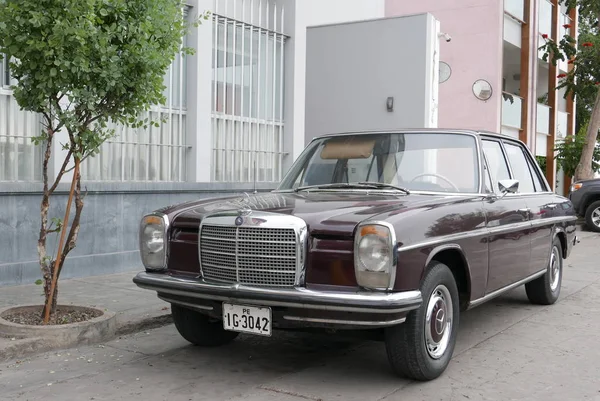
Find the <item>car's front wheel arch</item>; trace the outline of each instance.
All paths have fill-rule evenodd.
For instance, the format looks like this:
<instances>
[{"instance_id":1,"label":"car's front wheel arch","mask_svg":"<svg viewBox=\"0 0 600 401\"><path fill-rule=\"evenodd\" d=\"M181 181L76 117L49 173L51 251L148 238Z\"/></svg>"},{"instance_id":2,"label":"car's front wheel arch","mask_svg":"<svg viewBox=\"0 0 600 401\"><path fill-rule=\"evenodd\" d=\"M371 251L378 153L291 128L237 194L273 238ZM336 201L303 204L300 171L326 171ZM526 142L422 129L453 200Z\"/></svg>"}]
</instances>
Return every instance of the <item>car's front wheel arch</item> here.
<instances>
[{"instance_id":1,"label":"car's front wheel arch","mask_svg":"<svg viewBox=\"0 0 600 401\"><path fill-rule=\"evenodd\" d=\"M461 247L456 244L450 244L437 247L431 251L425 265L424 272L421 281L425 277L428 268L432 266L431 262L434 261L444 264L450 269L455 279L459 294L461 310L466 310L470 301L471 295L471 276L468 262Z\"/></svg>"}]
</instances>

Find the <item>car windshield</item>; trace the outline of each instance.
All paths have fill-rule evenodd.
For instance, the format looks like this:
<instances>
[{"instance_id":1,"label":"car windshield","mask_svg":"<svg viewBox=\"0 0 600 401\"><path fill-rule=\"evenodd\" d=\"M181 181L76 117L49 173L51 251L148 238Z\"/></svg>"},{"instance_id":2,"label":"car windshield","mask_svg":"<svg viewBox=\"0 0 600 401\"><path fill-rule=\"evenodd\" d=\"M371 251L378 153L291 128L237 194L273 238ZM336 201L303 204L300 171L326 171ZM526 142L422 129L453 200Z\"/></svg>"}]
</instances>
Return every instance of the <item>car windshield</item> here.
<instances>
[{"instance_id":1,"label":"car windshield","mask_svg":"<svg viewBox=\"0 0 600 401\"><path fill-rule=\"evenodd\" d=\"M356 134L321 138L312 142L297 160L278 188L279 191L336 188L374 188L432 192L475 193L479 191L479 163L475 136L455 133L383 133L381 134Z\"/></svg>"}]
</instances>

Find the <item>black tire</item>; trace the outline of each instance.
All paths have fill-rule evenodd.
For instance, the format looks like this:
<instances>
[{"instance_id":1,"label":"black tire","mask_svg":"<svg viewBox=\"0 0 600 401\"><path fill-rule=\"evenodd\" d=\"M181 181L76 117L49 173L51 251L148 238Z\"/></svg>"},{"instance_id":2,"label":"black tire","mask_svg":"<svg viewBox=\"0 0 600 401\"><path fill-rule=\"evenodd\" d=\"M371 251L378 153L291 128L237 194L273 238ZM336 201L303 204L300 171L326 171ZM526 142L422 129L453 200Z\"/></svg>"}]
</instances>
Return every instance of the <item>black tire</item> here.
<instances>
[{"instance_id":1,"label":"black tire","mask_svg":"<svg viewBox=\"0 0 600 401\"><path fill-rule=\"evenodd\" d=\"M221 321L217 320L214 321L206 315L187 308L172 304L171 307L173 320L178 331L183 338L194 345L208 347L214 347L224 345L231 342L237 337L239 333L225 330Z\"/></svg>"},{"instance_id":2,"label":"black tire","mask_svg":"<svg viewBox=\"0 0 600 401\"><path fill-rule=\"evenodd\" d=\"M422 381L432 380L440 376L446 369L452 357L455 346L458 329L460 308L458 291L455 279L450 269L444 264L437 262L432 262L421 285L421 290L423 302L419 308L409 313L405 322L385 330L385 342L389 361L395 373L406 378ZM440 316L439 310L429 306L434 299L434 290L436 297L443 286L444 296L451 300L451 307L446 309L453 311L450 320L451 324L447 326L448 310L445 316L441 316L439 321L440 325L427 325L426 321L428 308L432 310L432 315ZM440 348L441 355L431 355L435 353L428 350L427 331L433 336L441 336L446 345L444 349ZM442 334L438 331L438 327L442 328ZM432 332L435 327L436 333Z\"/></svg>"},{"instance_id":3,"label":"black tire","mask_svg":"<svg viewBox=\"0 0 600 401\"><path fill-rule=\"evenodd\" d=\"M531 303L541 305L550 305L555 303L558 299L560 294L563 274L563 255L562 246L559 238L555 237L553 241L549 260L546 273L542 276L530 282L525 284L526 294Z\"/></svg>"},{"instance_id":4,"label":"black tire","mask_svg":"<svg viewBox=\"0 0 600 401\"><path fill-rule=\"evenodd\" d=\"M600 232L600 221L594 222L594 219L600 216L600 201L596 201L589 205L586 210L585 217L586 227L590 230L594 232Z\"/></svg>"}]
</instances>

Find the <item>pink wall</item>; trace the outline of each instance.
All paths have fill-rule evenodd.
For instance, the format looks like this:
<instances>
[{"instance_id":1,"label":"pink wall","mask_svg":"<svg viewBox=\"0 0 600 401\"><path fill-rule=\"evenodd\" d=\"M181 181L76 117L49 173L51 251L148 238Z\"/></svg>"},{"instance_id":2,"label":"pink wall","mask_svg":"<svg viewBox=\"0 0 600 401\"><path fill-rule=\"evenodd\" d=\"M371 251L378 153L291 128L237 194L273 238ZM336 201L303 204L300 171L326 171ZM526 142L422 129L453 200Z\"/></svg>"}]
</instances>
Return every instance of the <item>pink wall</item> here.
<instances>
[{"instance_id":1,"label":"pink wall","mask_svg":"<svg viewBox=\"0 0 600 401\"><path fill-rule=\"evenodd\" d=\"M440 84L439 101L439 128L450 128L480 129L497 132L501 130L503 27L503 0L386 0L386 16L388 17L429 12L440 21L441 31L449 34L453 39L448 43L442 38L440 42L440 60L448 63L452 69L452 74L449 80ZM473 95L472 86L477 79L485 79L492 85L493 97L486 102L480 101Z\"/></svg>"}]
</instances>

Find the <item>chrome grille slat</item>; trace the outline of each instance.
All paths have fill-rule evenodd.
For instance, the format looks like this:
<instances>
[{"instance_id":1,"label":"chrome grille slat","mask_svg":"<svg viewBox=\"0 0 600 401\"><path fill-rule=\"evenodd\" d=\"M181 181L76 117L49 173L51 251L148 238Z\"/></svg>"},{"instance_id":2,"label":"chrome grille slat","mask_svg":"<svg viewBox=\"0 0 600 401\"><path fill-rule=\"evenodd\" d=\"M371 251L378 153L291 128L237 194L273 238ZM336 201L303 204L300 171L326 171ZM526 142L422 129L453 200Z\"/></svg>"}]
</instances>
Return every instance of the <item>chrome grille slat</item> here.
<instances>
[{"instance_id":1,"label":"chrome grille slat","mask_svg":"<svg viewBox=\"0 0 600 401\"><path fill-rule=\"evenodd\" d=\"M204 223L199 234L199 242L202 274L205 279L232 283L236 282L247 285L271 287L293 287L296 282L298 263L298 251L297 234L295 228L284 228L233 226Z\"/></svg>"}]
</instances>

